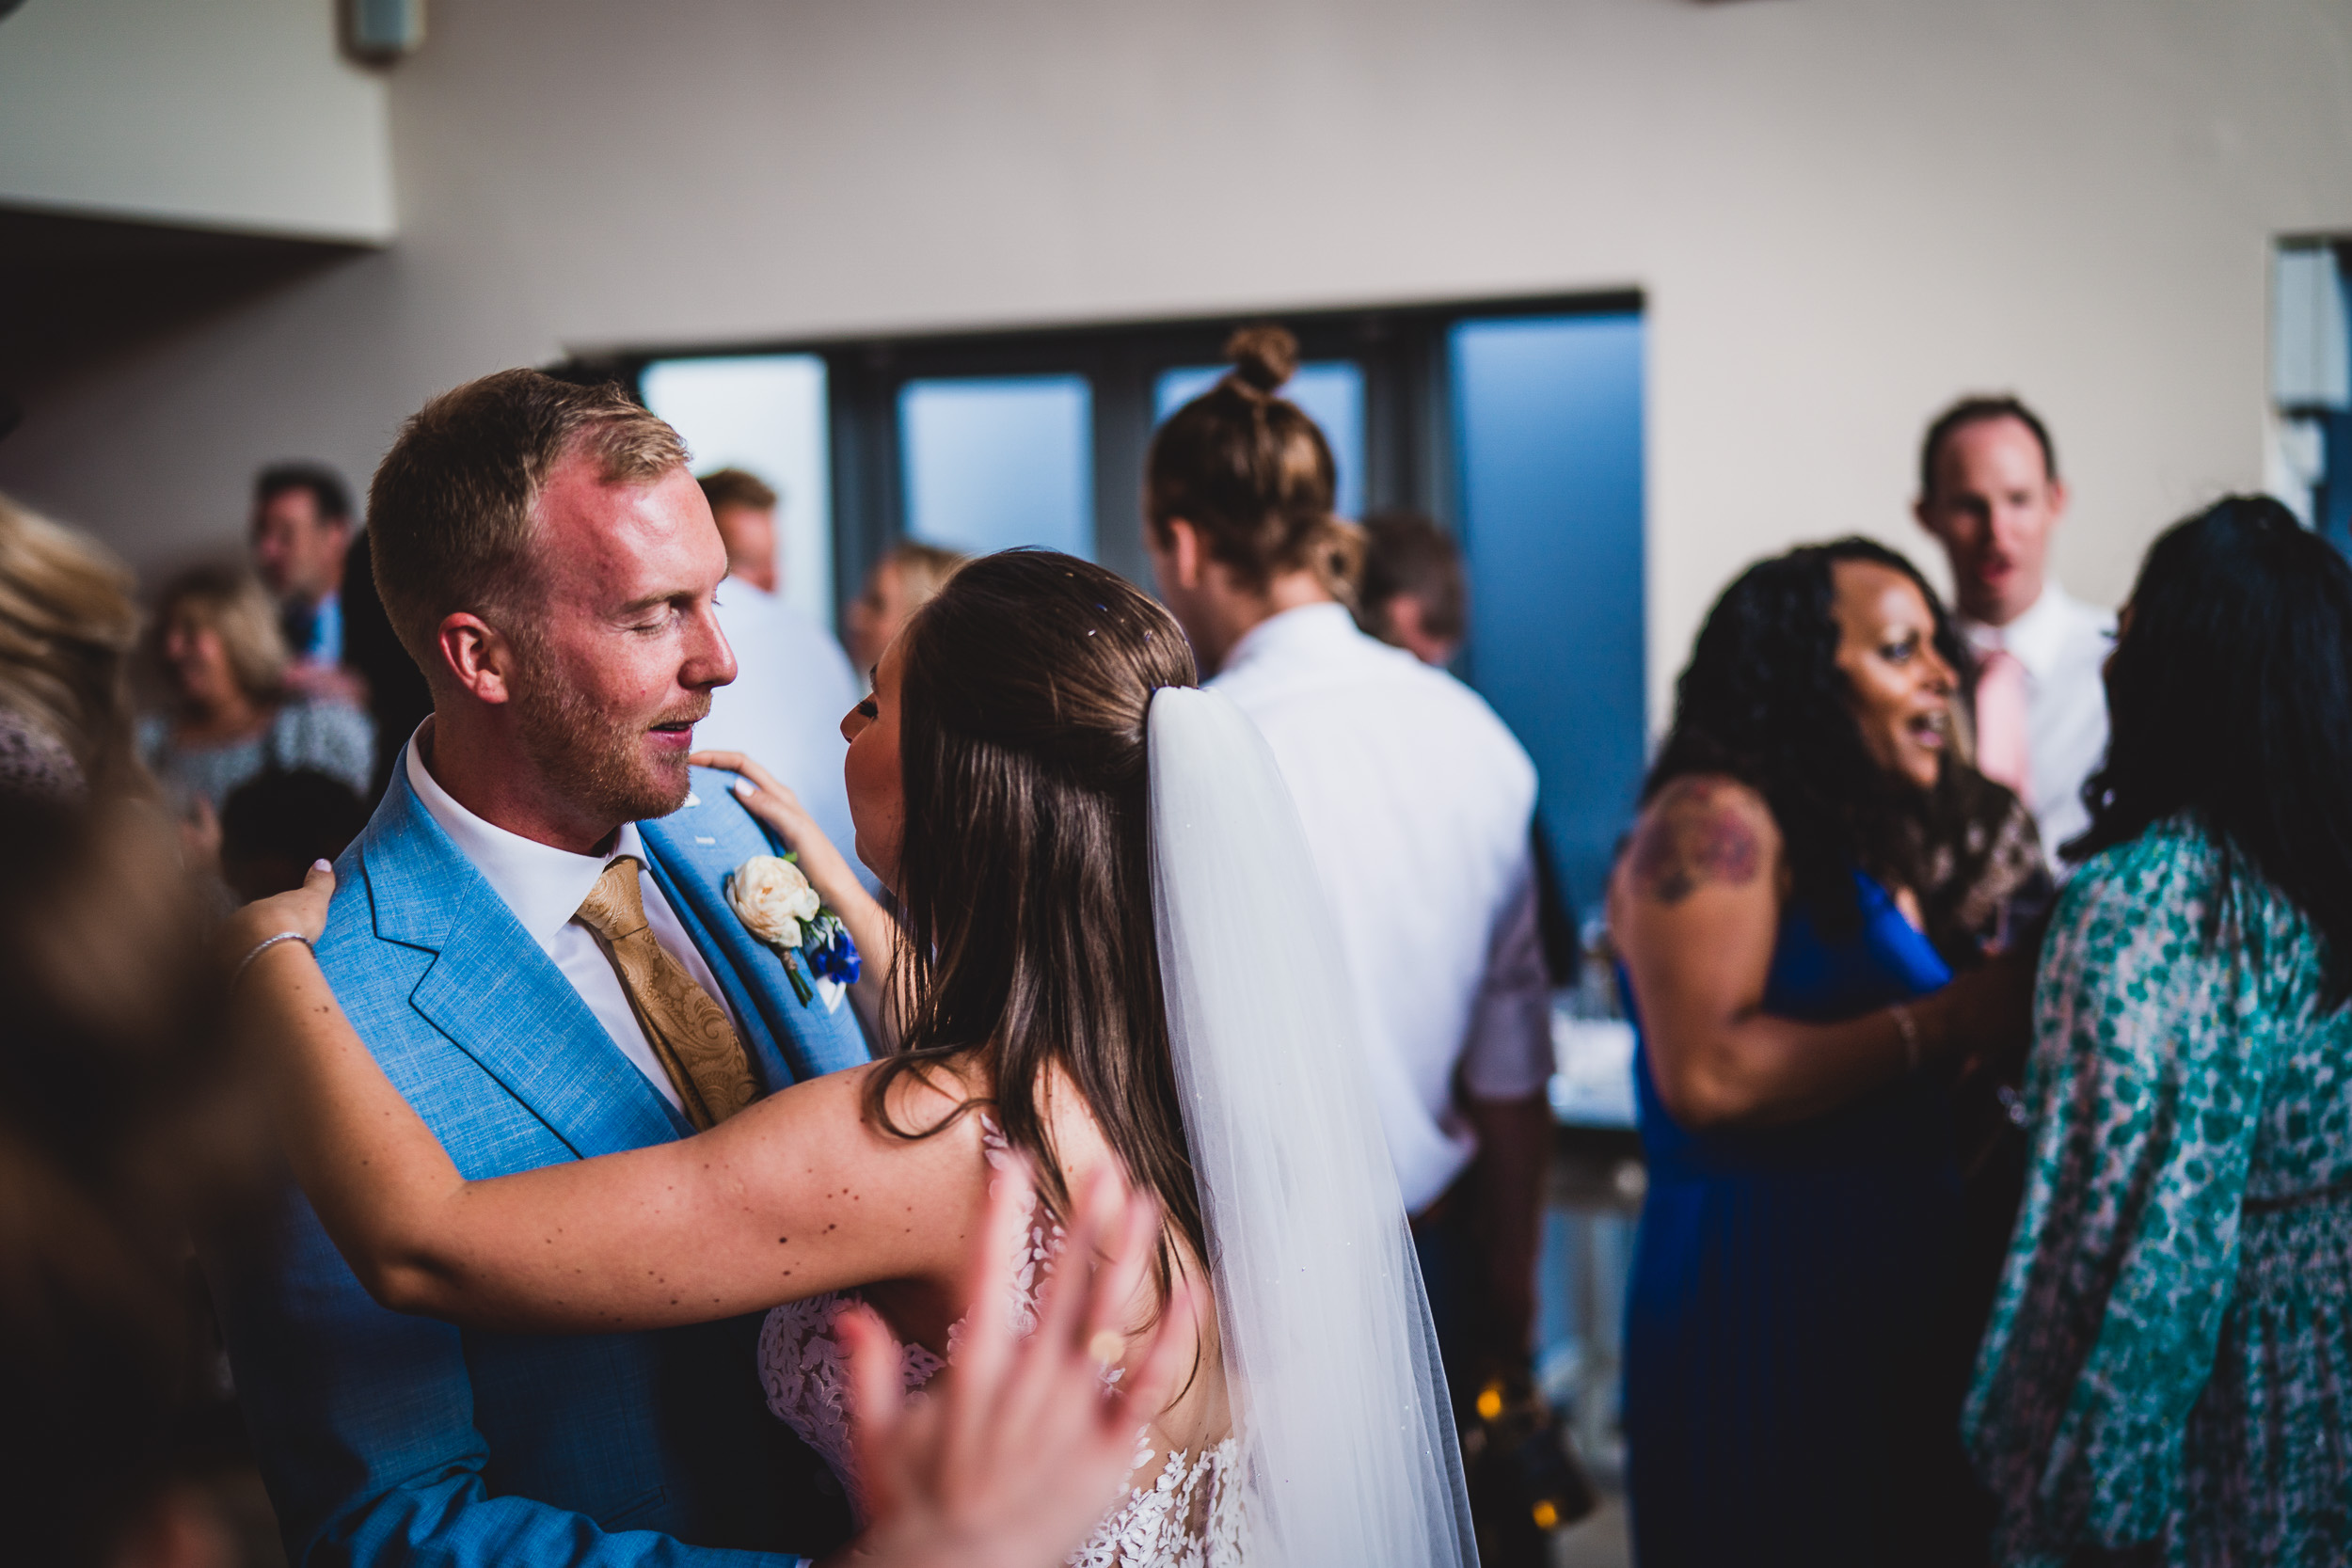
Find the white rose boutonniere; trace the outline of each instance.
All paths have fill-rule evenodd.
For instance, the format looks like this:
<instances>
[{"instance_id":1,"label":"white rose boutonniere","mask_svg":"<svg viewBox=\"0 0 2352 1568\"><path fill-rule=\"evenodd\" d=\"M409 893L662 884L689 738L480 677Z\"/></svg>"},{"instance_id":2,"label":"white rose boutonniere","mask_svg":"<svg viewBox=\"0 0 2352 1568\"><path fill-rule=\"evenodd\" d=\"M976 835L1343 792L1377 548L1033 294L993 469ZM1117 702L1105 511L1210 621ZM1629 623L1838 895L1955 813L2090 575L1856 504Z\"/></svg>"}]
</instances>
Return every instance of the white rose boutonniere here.
<instances>
[{"instance_id":1,"label":"white rose boutonniere","mask_svg":"<svg viewBox=\"0 0 2352 1568\"><path fill-rule=\"evenodd\" d=\"M726 879L725 894L732 909L753 935L779 953L798 1000L806 1006L814 994L803 969L846 987L857 981L860 964L854 945L837 916L825 907L793 856L756 855L737 867Z\"/></svg>"},{"instance_id":2,"label":"white rose boutonniere","mask_svg":"<svg viewBox=\"0 0 2352 1568\"><path fill-rule=\"evenodd\" d=\"M726 890L729 902L745 926L762 941L781 948L798 949L803 943L802 923L815 921L822 907L818 894L795 863L778 856L763 855L747 860L731 874Z\"/></svg>"}]
</instances>

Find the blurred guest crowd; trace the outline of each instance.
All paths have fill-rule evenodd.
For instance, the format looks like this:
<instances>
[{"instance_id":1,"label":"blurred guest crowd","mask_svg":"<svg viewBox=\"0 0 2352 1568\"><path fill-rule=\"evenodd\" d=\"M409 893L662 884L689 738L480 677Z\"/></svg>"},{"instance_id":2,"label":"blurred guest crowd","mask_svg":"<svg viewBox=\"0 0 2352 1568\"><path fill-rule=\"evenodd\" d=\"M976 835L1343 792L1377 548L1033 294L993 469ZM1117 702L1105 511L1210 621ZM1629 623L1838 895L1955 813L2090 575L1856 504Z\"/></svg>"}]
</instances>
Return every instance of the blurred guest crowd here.
<instances>
[{"instance_id":1,"label":"blurred guest crowd","mask_svg":"<svg viewBox=\"0 0 2352 1568\"><path fill-rule=\"evenodd\" d=\"M2333 1563L2352 1551L2352 566L2271 499L2226 497L2160 533L2116 614L2069 596L2049 567L2069 499L2052 431L2004 395L1959 400L1923 434L1915 519L1950 565L1951 604L1901 552L1855 534L1805 545L1741 569L1700 627L1606 892L1609 951L1639 1043L1633 1068L1646 1187L1625 1311L1625 1482L1641 1564ZM199 1261L280 1179L223 1008L230 974L211 933L230 906L290 890L358 839L434 698L385 616L349 484L326 466L286 462L256 477L246 561L194 565L147 593L91 538L0 498L0 956L12 1021L0 1050L0 1333L8 1507L42 1563L230 1563L330 1558L316 1513L287 1506L285 1456L250 1452ZM1539 1227L1554 1130L1548 1095L1564 907L1534 819L1540 781L1526 751L1454 668L1473 642L1471 588L1448 529L1422 515L1336 516L1330 447L1282 388L1298 365L1287 332L1237 334L1231 373L1157 430L1143 472L1145 552L1202 672L1259 725L1300 809L1360 1006L1363 1056L1430 1297L1486 1562L1534 1564L1593 1497L1533 1374ZM738 665L695 739L767 765L834 844L851 843L841 727L898 632L963 562L914 541L882 556L834 636L780 594L777 492L728 467L700 477L729 565L718 610Z\"/></svg>"}]
</instances>

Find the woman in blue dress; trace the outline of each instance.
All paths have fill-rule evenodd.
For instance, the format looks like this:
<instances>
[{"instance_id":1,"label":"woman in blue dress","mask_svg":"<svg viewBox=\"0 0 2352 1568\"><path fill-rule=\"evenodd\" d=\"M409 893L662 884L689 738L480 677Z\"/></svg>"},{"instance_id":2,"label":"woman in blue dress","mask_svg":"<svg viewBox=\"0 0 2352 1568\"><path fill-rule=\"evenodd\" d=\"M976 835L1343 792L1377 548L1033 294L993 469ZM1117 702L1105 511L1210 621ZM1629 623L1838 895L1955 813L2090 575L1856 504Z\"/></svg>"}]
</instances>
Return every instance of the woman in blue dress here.
<instances>
[{"instance_id":1,"label":"woman in blue dress","mask_svg":"<svg viewBox=\"0 0 2352 1568\"><path fill-rule=\"evenodd\" d=\"M1984 1521L1958 1440L1958 1414L1985 1296L1966 1265L1968 1222L1948 1091L1956 1073L2021 1052L2026 1033L2030 951L1997 959L2019 911L2048 893L2037 840L2022 804L1959 757L1953 703L1963 656L1947 617L1915 567L1883 546L1856 538L1797 550L1750 568L1713 607L1678 686L1676 721L1645 784L1644 812L1613 879L1610 917L1642 1039L1636 1076L1649 1180L1627 1313L1625 1417L1635 1550L1643 1568L1790 1562L1810 1568L1969 1561L1982 1553Z\"/></svg>"}]
</instances>

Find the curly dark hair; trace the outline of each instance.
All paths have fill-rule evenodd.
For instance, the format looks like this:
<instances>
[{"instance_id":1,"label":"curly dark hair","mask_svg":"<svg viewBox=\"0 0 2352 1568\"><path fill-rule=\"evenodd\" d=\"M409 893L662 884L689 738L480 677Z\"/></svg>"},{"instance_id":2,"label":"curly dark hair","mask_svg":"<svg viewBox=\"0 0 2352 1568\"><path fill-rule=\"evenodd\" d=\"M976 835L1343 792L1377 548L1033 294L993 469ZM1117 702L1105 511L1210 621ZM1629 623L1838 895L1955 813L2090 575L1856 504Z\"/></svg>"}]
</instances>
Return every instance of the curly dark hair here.
<instances>
[{"instance_id":1,"label":"curly dark hair","mask_svg":"<svg viewBox=\"0 0 2352 1568\"><path fill-rule=\"evenodd\" d=\"M1961 639L1939 597L1910 560L1858 535L1795 549L1750 566L1718 597L1698 635L1691 661L1677 679L1675 721L1643 785L1645 805L1678 777L1725 774L1762 795L1784 837L1794 899L1827 931L1851 930L1860 918L1853 870L1919 894L1939 949L1965 948L1930 895L1941 879L1931 873L1931 847L1998 786L1947 759L1937 786L1927 793L1891 775L1869 755L1852 711L1851 687L1835 663L1842 634L1835 614L1834 567L1844 562L1864 562L1899 571L1915 583L1934 616L1934 648L1957 673L1970 668Z\"/></svg>"},{"instance_id":2,"label":"curly dark hair","mask_svg":"<svg viewBox=\"0 0 2352 1568\"><path fill-rule=\"evenodd\" d=\"M2074 862L2133 839L2166 817L2191 815L2220 846L2221 872L2208 939L2235 905L2237 864L2243 861L2307 915L2323 939L2326 998L2331 1006L2352 998L2352 564L2270 497L2232 496L2169 530L2151 546L2130 597L2129 620L2105 677L2111 725L2107 758L2082 789L2092 825L2062 849Z\"/></svg>"}]
</instances>

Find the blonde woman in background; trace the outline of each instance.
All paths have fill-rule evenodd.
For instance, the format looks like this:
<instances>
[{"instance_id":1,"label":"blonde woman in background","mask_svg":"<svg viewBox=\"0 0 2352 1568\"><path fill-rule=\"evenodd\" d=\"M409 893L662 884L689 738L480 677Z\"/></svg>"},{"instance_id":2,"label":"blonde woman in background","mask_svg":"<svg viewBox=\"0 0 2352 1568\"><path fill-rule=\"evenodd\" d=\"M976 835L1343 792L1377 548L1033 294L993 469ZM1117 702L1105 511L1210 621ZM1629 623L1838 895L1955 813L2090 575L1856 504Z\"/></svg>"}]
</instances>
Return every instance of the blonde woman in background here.
<instances>
[{"instance_id":1,"label":"blonde woman in background","mask_svg":"<svg viewBox=\"0 0 2352 1568\"><path fill-rule=\"evenodd\" d=\"M952 574L969 559L961 552L914 541L904 541L894 546L870 570L862 594L845 609L843 641L852 665L862 678L870 681L883 651L914 613L938 594Z\"/></svg>"},{"instance_id":2,"label":"blonde woman in background","mask_svg":"<svg viewBox=\"0 0 2352 1568\"><path fill-rule=\"evenodd\" d=\"M152 647L170 697L170 712L142 721L138 735L140 753L176 805L199 826L215 817L226 798L241 784L265 771L313 768L366 792L373 761L373 732L366 714L338 700L305 700L289 689L285 679L291 657L272 601L257 579L234 569L205 565L183 573L167 584L158 602Z\"/></svg>"},{"instance_id":3,"label":"blonde woman in background","mask_svg":"<svg viewBox=\"0 0 2352 1568\"><path fill-rule=\"evenodd\" d=\"M137 639L138 620L129 571L94 542L0 497L0 795L71 800L135 786L143 781L133 742L127 667Z\"/></svg>"}]
</instances>

